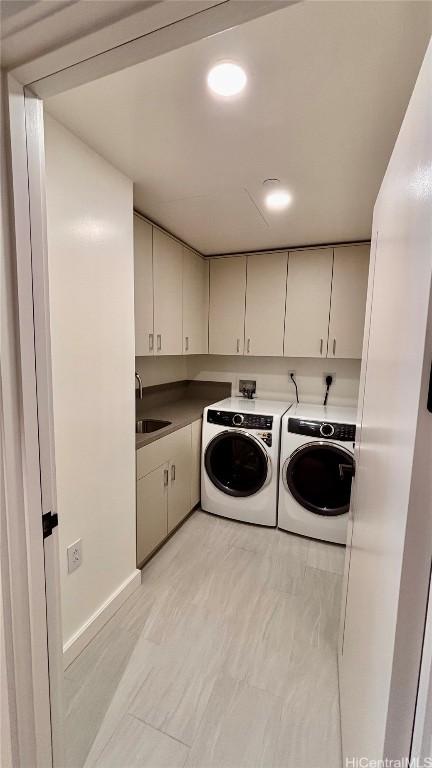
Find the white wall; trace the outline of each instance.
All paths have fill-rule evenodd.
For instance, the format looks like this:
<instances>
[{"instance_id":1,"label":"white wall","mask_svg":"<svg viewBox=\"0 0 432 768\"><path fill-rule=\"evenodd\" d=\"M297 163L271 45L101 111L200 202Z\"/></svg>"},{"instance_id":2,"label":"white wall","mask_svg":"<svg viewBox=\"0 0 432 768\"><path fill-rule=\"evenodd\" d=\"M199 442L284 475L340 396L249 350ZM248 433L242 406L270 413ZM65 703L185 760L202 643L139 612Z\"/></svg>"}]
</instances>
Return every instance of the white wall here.
<instances>
[{"instance_id":1,"label":"white wall","mask_svg":"<svg viewBox=\"0 0 432 768\"><path fill-rule=\"evenodd\" d=\"M187 371L186 358L183 356L163 356L159 357L135 357L135 370L141 375L143 387L152 386L187 379Z\"/></svg>"},{"instance_id":2,"label":"white wall","mask_svg":"<svg viewBox=\"0 0 432 768\"><path fill-rule=\"evenodd\" d=\"M53 393L63 624L63 639L66 644L118 589L135 574L134 324L132 182L51 118L46 115L46 155L50 300L53 374ZM71 574L67 573L66 547L81 537L83 558L82 566Z\"/></svg>"},{"instance_id":3,"label":"white wall","mask_svg":"<svg viewBox=\"0 0 432 768\"><path fill-rule=\"evenodd\" d=\"M291 359L285 358L206 355L186 357L188 379L230 381L233 387L233 395L238 393L239 378L251 378L257 381L257 396L273 399L295 398L295 391L289 376L290 371L295 372L299 390L299 397L301 402L321 402L324 396L324 376L328 373L334 374L334 382L331 388L329 403L341 405L357 405L360 365L360 360Z\"/></svg>"},{"instance_id":4,"label":"white wall","mask_svg":"<svg viewBox=\"0 0 432 768\"><path fill-rule=\"evenodd\" d=\"M212 381L231 381L233 394L238 393L239 378L251 378L257 381L257 396L273 399L295 397L295 391L289 376L290 371L295 372L299 390L299 394L301 402L321 402L324 396L324 376L328 373L333 374L334 379L329 398L329 404L357 406L359 379L361 360L290 359L286 358L267 357L202 355L179 357L146 357L136 358L136 369L142 377L143 386L148 386L186 379Z\"/></svg>"}]
</instances>

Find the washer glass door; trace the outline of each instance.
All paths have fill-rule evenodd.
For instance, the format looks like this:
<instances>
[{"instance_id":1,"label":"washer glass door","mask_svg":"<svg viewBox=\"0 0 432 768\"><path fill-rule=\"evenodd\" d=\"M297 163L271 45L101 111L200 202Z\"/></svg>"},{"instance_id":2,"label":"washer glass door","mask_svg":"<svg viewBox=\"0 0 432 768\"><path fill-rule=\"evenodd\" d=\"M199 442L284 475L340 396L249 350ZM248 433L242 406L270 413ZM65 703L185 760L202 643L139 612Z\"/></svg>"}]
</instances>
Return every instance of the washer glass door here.
<instances>
[{"instance_id":1,"label":"washer glass door","mask_svg":"<svg viewBox=\"0 0 432 768\"><path fill-rule=\"evenodd\" d=\"M326 516L334 516L346 513L349 509L351 490L351 480L354 461L352 454L339 446L328 442L312 442L298 448L285 463L283 470L283 479L285 486L303 507L316 514Z\"/></svg>"},{"instance_id":2,"label":"washer glass door","mask_svg":"<svg viewBox=\"0 0 432 768\"><path fill-rule=\"evenodd\" d=\"M223 432L215 436L208 445L205 454L205 467L209 478L216 487L228 495L242 497L253 495L265 485L269 473L268 458L264 449L256 438L246 433L232 430Z\"/></svg>"}]
</instances>

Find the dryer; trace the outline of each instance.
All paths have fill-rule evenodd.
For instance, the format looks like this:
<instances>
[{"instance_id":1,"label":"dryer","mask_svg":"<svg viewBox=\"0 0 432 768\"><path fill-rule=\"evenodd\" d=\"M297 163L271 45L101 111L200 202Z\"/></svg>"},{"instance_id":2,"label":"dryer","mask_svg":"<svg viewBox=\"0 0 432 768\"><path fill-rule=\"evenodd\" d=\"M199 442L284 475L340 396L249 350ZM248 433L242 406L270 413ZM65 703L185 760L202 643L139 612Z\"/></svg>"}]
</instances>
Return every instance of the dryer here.
<instances>
[{"instance_id":1,"label":"dryer","mask_svg":"<svg viewBox=\"0 0 432 768\"><path fill-rule=\"evenodd\" d=\"M232 397L205 408L203 418L201 484L201 504L204 511L236 520L268 526L276 527L280 436L281 418L291 403L256 399L250 400L240 397Z\"/></svg>"},{"instance_id":2,"label":"dryer","mask_svg":"<svg viewBox=\"0 0 432 768\"><path fill-rule=\"evenodd\" d=\"M342 544L346 544L352 478L354 473L354 457L356 409L352 408L301 404L294 406L284 417L282 423L278 514L278 528L312 538Z\"/></svg>"}]
</instances>

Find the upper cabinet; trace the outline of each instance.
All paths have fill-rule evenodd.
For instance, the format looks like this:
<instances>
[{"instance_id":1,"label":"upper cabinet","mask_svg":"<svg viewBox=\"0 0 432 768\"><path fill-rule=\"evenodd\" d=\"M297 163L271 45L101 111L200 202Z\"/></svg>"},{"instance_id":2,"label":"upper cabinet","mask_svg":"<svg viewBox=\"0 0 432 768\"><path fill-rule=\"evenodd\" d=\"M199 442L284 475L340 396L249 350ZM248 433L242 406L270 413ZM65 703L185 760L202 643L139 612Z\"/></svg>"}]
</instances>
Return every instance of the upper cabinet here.
<instances>
[{"instance_id":1,"label":"upper cabinet","mask_svg":"<svg viewBox=\"0 0 432 768\"><path fill-rule=\"evenodd\" d=\"M270 253L247 255L246 313L245 322L245 354L259 356L283 356L287 263L288 254L284 253Z\"/></svg>"},{"instance_id":2,"label":"upper cabinet","mask_svg":"<svg viewBox=\"0 0 432 768\"><path fill-rule=\"evenodd\" d=\"M234 355L244 354L244 332L245 310L246 276L246 256L211 259L210 268L210 296L209 319L209 354Z\"/></svg>"},{"instance_id":3,"label":"upper cabinet","mask_svg":"<svg viewBox=\"0 0 432 768\"><path fill-rule=\"evenodd\" d=\"M329 334L328 357L341 358L361 358L362 352L366 300L367 294L369 259L369 245L360 245L334 248L334 259Z\"/></svg>"},{"instance_id":4,"label":"upper cabinet","mask_svg":"<svg viewBox=\"0 0 432 768\"><path fill-rule=\"evenodd\" d=\"M206 260L184 246L183 251L183 354L206 354L208 350L208 312L209 290L209 264Z\"/></svg>"},{"instance_id":5,"label":"upper cabinet","mask_svg":"<svg viewBox=\"0 0 432 768\"><path fill-rule=\"evenodd\" d=\"M369 265L369 245L355 245L215 258L207 260L139 216L134 215L135 278L135 347L137 356L218 354L227 355L341 358L361 359Z\"/></svg>"},{"instance_id":6,"label":"upper cabinet","mask_svg":"<svg viewBox=\"0 0 432 768\"><path fill-rule=\"evenodd\" d=\"M153 258L152 227L149 223L134 214L134 272L135 276L134 287L135 322L135 356L145 356L154 354L153 300Z\"/></svg>"},{"instance_id":7,"label":"upper cabinet","mask_svg":"<svg viewBox=\"0 0 432 768\"><path fill-rule=\"evenodd\" d=\"M183 309L182 288L183 264L183 248L180 243L158 229L153 227L153 267L155 355L182 355L183 349L182 316Z\"/></svg>"},{"instance_id":8,"label":"upper cabinet","mask_svg":"<svg viewBox=\"0 0 432 768\"><path fill-rule=\"evenodd\" d=\"M284 355L288 357L327 357L328 332L332 278L333 248L289 252L286 306Z\"/></svg>"}]
</instances>

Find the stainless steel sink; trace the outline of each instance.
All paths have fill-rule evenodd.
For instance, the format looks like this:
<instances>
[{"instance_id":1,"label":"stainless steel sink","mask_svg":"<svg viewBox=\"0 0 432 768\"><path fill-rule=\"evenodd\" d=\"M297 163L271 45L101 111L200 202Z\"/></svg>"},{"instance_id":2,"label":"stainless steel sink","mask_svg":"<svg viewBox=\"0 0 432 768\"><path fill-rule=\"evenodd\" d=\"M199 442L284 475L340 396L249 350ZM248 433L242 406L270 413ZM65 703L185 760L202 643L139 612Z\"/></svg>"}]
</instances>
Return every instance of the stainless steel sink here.
<instances>
[{"instance_id":1,"label":"stainless steel sink","mask_svg":"<svg viewBox=\"0 0 432 768\"><path fill-rule=\"evenodd\" d=\"M136 421L136 433L138 434L155 432L168 426L172 423L169 421L150 419L141 419Z\"/></svg>"}]
</instances>

